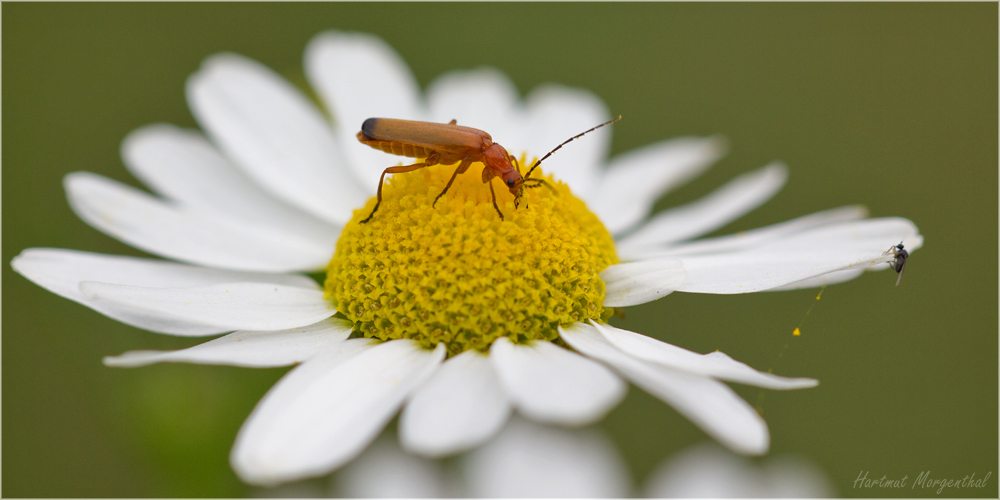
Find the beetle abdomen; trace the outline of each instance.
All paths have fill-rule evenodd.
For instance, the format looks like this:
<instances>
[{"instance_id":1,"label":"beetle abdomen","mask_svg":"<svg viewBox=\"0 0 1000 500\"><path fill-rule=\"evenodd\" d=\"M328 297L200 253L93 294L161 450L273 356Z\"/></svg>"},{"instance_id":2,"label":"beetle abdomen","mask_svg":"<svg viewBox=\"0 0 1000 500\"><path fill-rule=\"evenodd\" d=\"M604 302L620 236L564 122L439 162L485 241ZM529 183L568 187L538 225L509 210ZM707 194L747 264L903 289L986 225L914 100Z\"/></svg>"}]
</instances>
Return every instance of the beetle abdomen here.
<instances>
[{"instance_id":1,"label":"beetle abdomen","mask_svg":"<svg viewBox=\"0 0 1000 500\"><path fill-rule=\"evenodd\" d=\"M433 151L424 147L405 143L390 141L386 141L368 138L362 132L358 132L357 138L361 143L373 148L393 155L417 158L427 158Z\"/></svg>"}]
</instances>

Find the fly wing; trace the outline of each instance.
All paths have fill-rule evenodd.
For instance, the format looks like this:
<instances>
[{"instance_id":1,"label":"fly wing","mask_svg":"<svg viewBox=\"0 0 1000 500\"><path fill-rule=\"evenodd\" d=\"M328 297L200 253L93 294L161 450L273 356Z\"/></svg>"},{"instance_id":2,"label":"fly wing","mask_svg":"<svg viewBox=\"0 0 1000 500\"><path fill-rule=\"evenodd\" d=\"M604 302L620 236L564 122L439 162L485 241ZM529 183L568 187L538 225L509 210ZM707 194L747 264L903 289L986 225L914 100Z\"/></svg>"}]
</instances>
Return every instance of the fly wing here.
<instances>
[{"instance_id":1,"label":"fly wing","mask_svg":"<svg viewBox=\"0 0 1000 500\"><path fill-rule=\"evenodd\" d=\"M490 134L474 128L455 125L382 118L369 118L363 123L361 132L368 138L382 141L402 143L424 148L438 153L447 158L460 159L480 153L492 142Z\"/></svg>"},{"instance_id":2,"label":"fly wing","mask_svg":"<svg viewBox=\"0 0 1000 500\"><path fill-rule=\"evenodd\" d=\"M905 267L905 261L900 267L900 269L898 273L898 277L897 279L896 286L899 286Z\"/></svg>"}]
</instances>

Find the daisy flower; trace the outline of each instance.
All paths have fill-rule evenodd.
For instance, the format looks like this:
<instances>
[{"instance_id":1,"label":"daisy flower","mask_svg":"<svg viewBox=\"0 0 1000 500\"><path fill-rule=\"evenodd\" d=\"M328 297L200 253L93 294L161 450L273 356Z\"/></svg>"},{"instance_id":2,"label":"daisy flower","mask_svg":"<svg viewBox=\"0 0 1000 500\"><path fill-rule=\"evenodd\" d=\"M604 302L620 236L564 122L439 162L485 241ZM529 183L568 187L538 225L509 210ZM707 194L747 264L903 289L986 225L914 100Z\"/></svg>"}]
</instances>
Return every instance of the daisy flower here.
<instances>
[{"instance_id":1,"label":"daisy flower","mask_svg":"<svg viewBox=\"0 0 1000 500\"><path fill-rule=\"evenodd\" d=\"M358 144L355 136L364 118L383 117L457 123L487 130L524 164L571 136L610 117L603 103L589 92L552 85L537 88L522 101L508 78L491 69L445 74L423 94L404 63L385 43L369 35L326 32L312 39L305 53L305 73L334 123L302 92L262 65L233 53L211 56L187 82L187 99L202 132L161 124L141 128L124 139L121 153L128 170L153 191L155 196L86 171L68 174L64 182L72 209L89 225L128 244L171 261L48 249L27 249L11 262L15 270L35 283L119 321L151 331L183 336L226 335L191 348L172 352L136 351L104 359L108 366L137 366L166 361L262 367L297 365L267 393L243 425L231 454L231 465L247 483L272 484L328 473L356 457L400 410L399 437L405 450L434 457L471 449L497 433L515 409L532 420L573 426L596 422L624 397L628 380L671 405L723 445L742 454L761 454L769 448L765 421L723 381L780 390L813 387L817 381L764 374L719 352L702 355L607 324L613 309L653 301L674 291L725 294L809 287L845 281L894 260L884 250L901 241L911 253L923 243L915 225L903 218L866 219L862 207L844 207L729 236L696 240L768 200L786 181L786 168L776 163L739 177L699 201L649 216L658 197L701 172L724 152L721 139L689 137L662 142L606 160L609 142L607 127L563 148L540 169L552 189L529 189L516 210L511 195L501 188L497 197L503 220L495 213L488 189L473 172L458 176L449 193L432 205L453 169L442 165L388 178L381 207L369 224L357 223L373 210L380 172L398 159ZM322 285L302 273L327 271Z\"/></svg>"},{"instance_id":2,"label":"daisy flower","mask_svg":"<svg viewBox=\"0 0 1000 500\"><path fill-rule=\"evenodd\" d=\"M429 460L405 452L388 436L381 437L357 459L335 474L335 488L328 493L317 488L310 495L354 498L418 498L465 497L488 498L625 498L633 495L627 466L612 443L597 428L571 429L541 425L514 417L503 430L486 444L451 462ZM792 455L779 455L755 464L712 443L702 443L684 449L662 461L645 479L644 496L650 498L732 498L833 497L836 490L825 472L807 459Z\"/></svg>"}]
</instances>

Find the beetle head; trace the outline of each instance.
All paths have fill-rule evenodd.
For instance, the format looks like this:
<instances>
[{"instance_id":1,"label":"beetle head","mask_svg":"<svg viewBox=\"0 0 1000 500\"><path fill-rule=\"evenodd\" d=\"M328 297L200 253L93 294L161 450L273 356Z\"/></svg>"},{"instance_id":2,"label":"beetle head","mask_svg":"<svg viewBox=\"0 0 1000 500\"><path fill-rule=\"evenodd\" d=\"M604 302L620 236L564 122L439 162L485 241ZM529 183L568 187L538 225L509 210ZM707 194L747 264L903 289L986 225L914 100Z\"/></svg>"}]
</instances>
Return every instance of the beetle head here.
<instances>
[{"instance_id":1,"label":"beetle head","mask_svg":"<svg viewBox=\"0 0 1000 500\"><path fill-rule=\"evenodd\" d=\"M519 199L523 194L523 179L520 173L515 170L511 170L504 173L500 176L505 185L514 196L515 198L515 207L517 204Z\"/></svg>"},{"instance_id":2,"label":"beetle head","mask_svg":"<svg viewBox=\"0 0 1000 500\"><path fill-rule=\"evenodd\" d=\"M485 165L483 176L484 183L495 177L499 177L508 189L515 197L515 202L523 193L523 179L520 173L511 161L510 156L506 150L498 144L494 143L484 151L482 160Z\"/></svg>"}]
</instances>

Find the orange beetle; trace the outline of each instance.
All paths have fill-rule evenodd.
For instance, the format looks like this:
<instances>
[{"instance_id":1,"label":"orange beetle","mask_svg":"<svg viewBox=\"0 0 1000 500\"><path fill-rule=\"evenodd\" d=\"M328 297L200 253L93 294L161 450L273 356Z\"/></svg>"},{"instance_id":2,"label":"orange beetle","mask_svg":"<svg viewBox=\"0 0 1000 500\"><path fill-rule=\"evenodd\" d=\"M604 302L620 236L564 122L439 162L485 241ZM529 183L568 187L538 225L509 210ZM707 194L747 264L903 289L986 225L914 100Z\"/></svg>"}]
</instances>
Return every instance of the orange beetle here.
<instances>
[{"instance_id":1,"label":"orange beetle","mask_svg":"<svg viewBox=\"0 0 1000 500\"><path fill-rule=\"evenodd\" d=\"M382 188L386 174L403 173L438 164L459 164L444 189L435 199L433 206L448 190L457 176L467 170L473 162L483 162L482 180L489 185L494 206L502 221L503 215L498 206L491 181L495 177L500 177L514 197L516 208L525 187L536 187L545 183L544 179L529 179L530 174L546 158L567 143L593 130L619 120L621 116L592 128L565 141L536 162L523 178L516 158L509 154L503 146L494 142L489 134L479 129L457 125L456 119L447 124L380 118L366 119L356 137L361 143L390 154L407 157L424 158L424 161L410 165L390 167L386 168L381 175L377 195L377 203L370 215L360 222L367 223L378 209L382 200Z\"/></svg>"}]
</instances>

